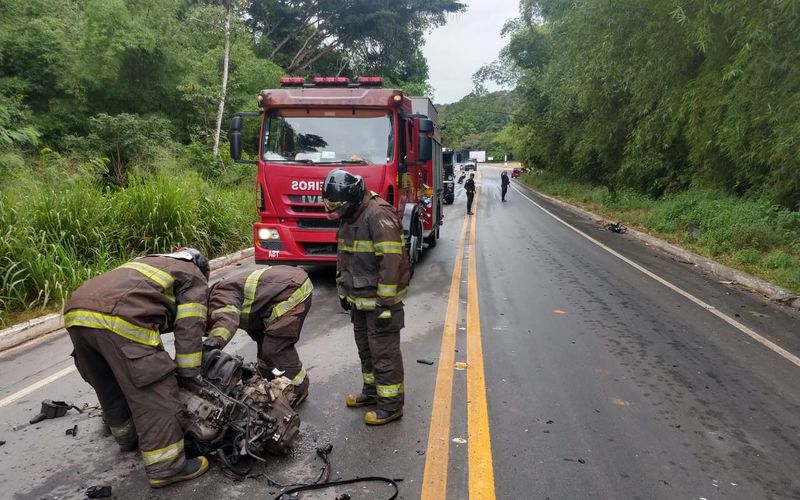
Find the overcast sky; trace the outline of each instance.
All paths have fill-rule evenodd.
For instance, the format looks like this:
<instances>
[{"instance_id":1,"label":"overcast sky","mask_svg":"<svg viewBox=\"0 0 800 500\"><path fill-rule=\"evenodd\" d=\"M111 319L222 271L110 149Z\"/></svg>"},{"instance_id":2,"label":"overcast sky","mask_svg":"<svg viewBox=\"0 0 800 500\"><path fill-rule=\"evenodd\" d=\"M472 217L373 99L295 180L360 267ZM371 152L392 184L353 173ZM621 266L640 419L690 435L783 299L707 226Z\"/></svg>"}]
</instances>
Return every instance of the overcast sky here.
<instances>
[{"instance_id":1,"label":"overcast sky","mask_svg":"<svg viewBox=\"0 0 800 500\"><path fill-rule=\"evenodd\" d=\"M423 51L428 63L430 83L434 89L434 101L438 104L453 103L469 93L473 89L472 76L480 67L497 59L500 50L505 46L507 40L500 37L500 32L506 20L518 16L519 0L464 0L468 6L466 12L450 16L447 23L426 36L426 42ZM494 90L493 86L488 86L490 90Z\"/></svg>"}]
</instances>

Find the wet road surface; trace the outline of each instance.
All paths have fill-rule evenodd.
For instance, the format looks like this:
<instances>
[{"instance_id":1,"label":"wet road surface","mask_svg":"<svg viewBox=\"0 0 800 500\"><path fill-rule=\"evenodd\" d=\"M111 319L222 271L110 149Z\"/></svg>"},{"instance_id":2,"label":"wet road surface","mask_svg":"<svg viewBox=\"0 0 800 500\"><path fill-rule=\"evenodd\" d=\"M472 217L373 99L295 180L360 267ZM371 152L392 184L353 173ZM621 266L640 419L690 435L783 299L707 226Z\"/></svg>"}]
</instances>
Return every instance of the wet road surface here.
<instances>
[{"instance_id":1,"label":"wet road surface","mask_svg":"<svg viewBox=\"0 0 800 500\"><path fill-rule=\"evenodd\" d=\"M120 454L112 438L103 435L100 414L96 410L28 425L45 398L96 405L94 393L71 368L69 337L61 335L0 355L0 466L3 498L82 498L89 485L112 484L115 498L274 498L280 491L266 477L281 483L312 480L321 469L314 448L332 443L332 478L376 475L400 479L400 498L671 499L743 499L800 498L800 368L790 357L800 355L800 317L634 241L564 212L514 184L505 203L500 201L499 168L479 167L476 215L466 217L464 193L459 185L455 204L448 207L438 246L425 253L412 283L403 333L407 400L404 418L385 427L367 428L361 420L363 411L345 408L344 395L360 388L360 371L348 315L339 310L331 268L308 269L315 285L314 303L298 346L311 380L311 395L299 410L302 421L301 434L290 456L274 458L242 481L227 477L216 464L203 478L159 491L150 490L137 453ZM345 492L355 498L388 499L393 490L381 482L305 494L299 498L333 498ZM240 332L227 350L253 361L256 347ZM783 356L711 312L711 308L788 352ZM638 264L685 293L680 295L608 250ZM77 437L64 433L78 424ZM700 307L687 294L708 306Z\"/></svg>"}]
</instances>

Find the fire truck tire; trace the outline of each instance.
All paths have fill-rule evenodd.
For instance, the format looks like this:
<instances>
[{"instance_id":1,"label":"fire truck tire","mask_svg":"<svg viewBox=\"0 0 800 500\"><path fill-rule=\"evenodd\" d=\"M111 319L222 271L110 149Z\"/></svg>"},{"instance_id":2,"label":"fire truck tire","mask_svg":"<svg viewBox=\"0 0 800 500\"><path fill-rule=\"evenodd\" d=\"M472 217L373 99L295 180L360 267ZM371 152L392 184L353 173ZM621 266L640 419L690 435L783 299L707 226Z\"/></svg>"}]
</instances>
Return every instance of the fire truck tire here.
<instances>
[{"instance_id":1,"label":"fire truck tire","mask_svg":"<svg viewBox=\"0 0 800 500\"><path fill-rule=\"evenodd\" d=\"M440 236L440 224L435 222L434 227L429 236L425 238L425 242L429 248L433 248L437 245L437 241ZM437 213L441 215L438 216L441 217L442 212L442 208L441 203L439 203Z\"/></svg>"},{"instance_id":2,"label":"fire truck tire","mask_svg":"<svg viewBox=\"0 0 800 500\"><path fill-rule=\"evenodd\" d=\"M411 275L413 276L415 266L419 259L422 249L423 240L422 227L422 222L419 216L418 207L414 204L406 204L403 211L402 222L409 260Z\"/></svg>"}]
</instances>

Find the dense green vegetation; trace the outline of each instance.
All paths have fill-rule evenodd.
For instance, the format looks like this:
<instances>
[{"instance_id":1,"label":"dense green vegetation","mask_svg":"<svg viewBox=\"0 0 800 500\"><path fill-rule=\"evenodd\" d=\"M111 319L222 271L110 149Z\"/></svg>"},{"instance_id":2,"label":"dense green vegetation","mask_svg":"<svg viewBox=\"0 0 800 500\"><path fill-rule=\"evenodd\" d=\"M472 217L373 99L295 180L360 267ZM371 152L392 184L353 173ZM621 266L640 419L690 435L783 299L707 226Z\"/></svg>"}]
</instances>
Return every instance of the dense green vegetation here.
<instances>
[{"instance_id":1,"label":"dense green vegetation","mask_svg":"<svg viewBox=\"0 0 800 500\"><path fill-rule=\"evenodd\" d=\"M767 201L756 199L745 199L717 190L694 188L658 199L627 189L610 190L606 187L568 179L557 173L540 172L523 176L523 181L541 191L584 207L611 220L620 221L647 231L732 267L738 268L783 287L800 295L800 212L781 208Z\"/></svg>"},{"instance_id":2,"label":"dense green vegetation","mask_svg":"<svg viewBox=\"0 0 800 500\"><path fill-rule=\"evenodd\" d=\"M5 0L0 3L0 326L58 305L82 281L136 255L187 245L199 247L213 257L247 246L251 238L250 224L255 216L252 167L233 164L222 146L219 154L212 154L224 72L225 46L229 47L229 75L224 96L224 124L233 112L256 109L255 95L260 89L276 86L281 75L343 75L376 74L414 94L426 92L428 68L421 51L425 31L444 22L446 13L464 10L463 3L449 0Z\"/></svg>"},{"instance_id":3,"label":"dense green vegetation","mask_svg":"<svg viewBox=\"0 0 800 500\"><path fill-rule=\"evenodd\" d=\"M522 0L520 18L507 24L510 42L496 67L512 69L518 81L517 91L523 103L515 115L510 136L515 156L532 166L613 190L628 188L657 198L698 186L796 209L800 208L800 20L800 3L793 0L671 0Z\"/></svg>"},{"instance_id":4,"label":"dense green vegetation","mask_svg":"<svg viewBox=\"0 0 800 500\"><path fill-rule=\"evenodd\" d=\"M454 103L450 104L437 105L441 122L444 126L443 137L445 146L457 150L486 150L488 156L499 158L510 151L503 142L504 134L499 133L511 122L514 111L519 106L519 102L514 91L483 92L478 89Z\"/></svg>"}]
</instances>

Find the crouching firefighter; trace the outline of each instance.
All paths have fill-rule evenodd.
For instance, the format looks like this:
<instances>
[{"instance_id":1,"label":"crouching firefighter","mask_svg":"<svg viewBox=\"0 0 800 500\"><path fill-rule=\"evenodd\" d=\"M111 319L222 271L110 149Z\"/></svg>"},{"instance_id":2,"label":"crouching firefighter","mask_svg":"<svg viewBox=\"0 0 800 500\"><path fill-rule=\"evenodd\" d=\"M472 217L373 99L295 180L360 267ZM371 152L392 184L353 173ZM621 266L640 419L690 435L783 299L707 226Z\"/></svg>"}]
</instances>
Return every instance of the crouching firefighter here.
<instances>
[{"instance_id":1,"label":"crouching firefighter","mask_svg":"<svg viewBox=\"0 0 800 500\"><path fill-rule=\"evenodd\" d=\"M293 382L294 395L290 403L295 408L308 396L309 380L295 346L299 338L305 318L311 307L313 286L305 271L300 268L289 266L268 266L252 272L245 272L221 280L214 284L209 292L208 309L208 338L204 343L207 348L224 348L240 327L256 342L258 370L263 377L271 379L274 373L281 372Z\"/></svg>"},{"instance_id":2,"label":"crouching firefighter","mask_svg":"<svg viewBox=\"0 0 800 500\"><path fill-rule=\"evenodd\" d=\"M202 352L202 337L205 325L207 284L209 264L205 256L194 248L180 248L171 254L150 255L136 259L86 282L75 291L65 305L64 323L74 347L74 362L80 374L95 390L107 424L123 452L140 448L150 486L157 488L198 477L208 469L208 460L204 457L185 459L183 432L177 417L182 408L178 398L179 383L187 383L199 376ZM174 361L163 348L160 335L174 330L176 356Z\"/></svg>"},{"instance_id":3,"label":"crouching firefighter","mask_svg":"<svg viewBox=\"0 0 800 500\"><path fill-rule=\"evenodd\" d=\"M355 339L361 364L363 384L361 393L348 395L345 402L348 407L378 406L364 415L364 422L370 425L380 425L401 418L404 404L404 372L400 341L400 331L404 326L403 300L407 294L410 277L409 263L404 244L402 225L394 207L372 192L366 192L363 179L346 171L337 169L330 172L323 185L323 205L331 218L339 218L337 268L337 287L341 306L351 313Z\"/></svg>"}]
</instances>

